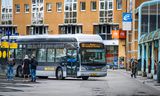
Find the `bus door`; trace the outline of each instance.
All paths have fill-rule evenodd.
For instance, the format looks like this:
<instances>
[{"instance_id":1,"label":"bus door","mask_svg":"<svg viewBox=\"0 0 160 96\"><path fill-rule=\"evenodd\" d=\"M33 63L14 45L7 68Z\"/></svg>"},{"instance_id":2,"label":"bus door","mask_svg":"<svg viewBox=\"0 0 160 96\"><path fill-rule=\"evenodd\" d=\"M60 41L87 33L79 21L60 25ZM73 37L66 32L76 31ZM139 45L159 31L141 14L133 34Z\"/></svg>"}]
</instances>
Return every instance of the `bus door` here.
<instances>
[{"instance_id":1,"label":"bus door","mask_svg":"<svg viewBox=\"0 0 160 96\"><path fill-rule=\"evenodd\" d=\"M66 64L67 70L67 75L70 76L76 76L77 72L77 65L78 67L77 58L77 50L72 49L68 49L70 50L67 50L67 66Z\"/></svg>"}]
</instances>

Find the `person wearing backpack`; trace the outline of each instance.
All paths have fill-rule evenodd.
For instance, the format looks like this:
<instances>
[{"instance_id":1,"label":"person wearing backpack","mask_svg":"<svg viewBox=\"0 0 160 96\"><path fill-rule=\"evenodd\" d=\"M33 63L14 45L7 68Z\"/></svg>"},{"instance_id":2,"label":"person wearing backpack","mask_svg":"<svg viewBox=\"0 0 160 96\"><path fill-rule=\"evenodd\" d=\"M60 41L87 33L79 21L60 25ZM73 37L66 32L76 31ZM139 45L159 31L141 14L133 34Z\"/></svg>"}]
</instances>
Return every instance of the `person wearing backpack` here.
<instances>
[{"instance_id":1,"label":"person wearing backpack","mask_svg":"<svg viewBox=\"0 0 160 96\"><path fill-rule=\"evenodd\" d=\"M32 54L31 63L31 82L36 82L36 70L38 63L35 58L35 55Z\"/></svg>"},{"instance_id":2,"label":"person wearing backpack","mask_svg":"<svg viewBox=\"0 0 160 96\"><path fill-rule=\"evenodd\" d=\"M13 67L15 64L14 58L9 58L7 64L8 66L7 71L7 75L6 73L7 77L8 82L9 80L13 80L13 74L14 76L13 71Z\"/></svg>"}]
</instances>

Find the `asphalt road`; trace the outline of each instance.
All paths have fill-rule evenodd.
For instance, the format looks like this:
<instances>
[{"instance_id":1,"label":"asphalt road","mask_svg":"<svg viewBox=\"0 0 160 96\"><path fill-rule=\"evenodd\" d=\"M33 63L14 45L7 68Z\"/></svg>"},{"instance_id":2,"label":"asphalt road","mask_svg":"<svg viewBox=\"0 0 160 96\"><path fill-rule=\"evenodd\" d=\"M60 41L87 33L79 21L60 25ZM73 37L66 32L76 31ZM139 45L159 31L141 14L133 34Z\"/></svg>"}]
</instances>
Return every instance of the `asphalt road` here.
<instances>
[{"instance_id":1,"label":"asphalt road","mask_svg":"<svg viewBox=\"0 0 160 96\"><path fill-rule=\"evenodd\" d=\"M160 96L160 91L144 84L135 79L134 79L129 76L130 75L123 72L125 71L113 70L108 70L108 75L107 77L95 78L89 78L89 80L84 81L84 80L72 78L67 78L66 80L46 79L38 79L36 83L26 82L21 81L23 80L18 80L13 82L9 82L4 80L0 80L0 96Z\"/></svg>"}]
</instances>

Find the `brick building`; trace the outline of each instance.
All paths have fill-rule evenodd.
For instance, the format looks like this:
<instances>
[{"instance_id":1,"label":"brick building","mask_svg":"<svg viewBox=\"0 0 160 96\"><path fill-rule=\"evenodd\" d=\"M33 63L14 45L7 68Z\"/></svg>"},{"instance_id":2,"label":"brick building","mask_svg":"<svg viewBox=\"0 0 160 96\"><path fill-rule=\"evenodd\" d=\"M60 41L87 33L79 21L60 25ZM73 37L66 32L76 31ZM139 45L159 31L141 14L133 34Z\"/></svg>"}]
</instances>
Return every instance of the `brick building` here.
<instances>
[{"instance_id":1,"label":"brick building","mask_svg":"<svg viewBox=\"0 0 160 96\"><path fill-rule=\"evenodd\" d=\"M125 58L126 56L125 50L126 46L125 37L123 39L119 38L113 39L112 36L112 30L121 30L122 28L122 13L127 11L127 6L126 8L127 2L129 0L1 0L1 7L0 12L1 20L0 30L4 32L9 31L13 33L17 32L21 35L26 35L47 34L75 34L79 33L88 34L99 34L102 38L103 39L106 46L107 56L106 54L108 64L113 64L113 62L117 63L118 65L118 58L121 57ZM119 31L118 35L119 34L124 31ZM126 33L122 34L123 35Z\"/></svg>"}]
</instances>

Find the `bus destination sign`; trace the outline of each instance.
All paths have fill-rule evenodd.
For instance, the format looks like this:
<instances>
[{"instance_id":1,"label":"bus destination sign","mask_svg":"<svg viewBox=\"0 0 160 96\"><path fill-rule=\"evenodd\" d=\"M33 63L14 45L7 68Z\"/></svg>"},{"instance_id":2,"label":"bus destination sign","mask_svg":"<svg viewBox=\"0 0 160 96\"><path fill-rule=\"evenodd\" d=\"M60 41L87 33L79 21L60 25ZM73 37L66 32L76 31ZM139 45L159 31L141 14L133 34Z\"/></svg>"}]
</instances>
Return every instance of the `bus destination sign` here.
<instances>
[{"instance_id":1,"label":"bus destination sign","mask_svg":"<svg viewBox=\"0 0 160 96\"><path fill-rule=\"evenodd\" d=\"M104 48L104 45L99 43L81 43L80 46L82 48L90 48L88 49L97 48Z\"/></svg>"}]
</instances>

